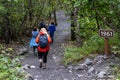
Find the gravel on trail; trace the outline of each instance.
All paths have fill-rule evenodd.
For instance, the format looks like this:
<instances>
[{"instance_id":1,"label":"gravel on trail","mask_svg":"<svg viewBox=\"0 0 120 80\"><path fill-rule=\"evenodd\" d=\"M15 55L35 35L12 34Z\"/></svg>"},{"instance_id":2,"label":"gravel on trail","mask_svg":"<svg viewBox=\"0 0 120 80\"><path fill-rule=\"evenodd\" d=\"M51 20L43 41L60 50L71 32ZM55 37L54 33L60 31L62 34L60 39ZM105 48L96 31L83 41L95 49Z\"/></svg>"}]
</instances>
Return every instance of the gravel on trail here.
<instances>
[{"instance_id":1,"label":"gravel on trail","mask_svg":"<svg viewBox=\"0 0 120 80\"><path fill-rule=\"evenodd\" d=\"M63 54L64 50L63 44L68 40L70 39L70 26L69 17L66 17L64 12L60 10L61 11L57 11L57 18L58 26L57 24L55 35L53 44L50 45L50 50L48 55L48 59L47 68L45 69L40 69L39 66L38 58L32 53L32 48L28 47L27 46L28 52L25 56L27 56L22 60L22 64L23 66L28 65L32 67L25 70L34 78L32 79L34 80L113 80L115 76L110 74L112 70L110 67L112 65L117 64L120 60L117 58L113 56L114 58L109 59L105 60L104 55L99 55L93 59L91 59L87 58L82 64L79 64L75 66L70 66L66 67L60 64L60 59L61 61L62 57L61 55ZM29 79L29 80L33 80L31 79ZM116 64L115 62L116 60ZM109 71L109 75L108 73ZM113 62L110 62L111 61Z\"/></svg>"},{"instance_id":2,"label":"gravel on trail","mask_svg":"<svg viewBox=\"0 0 120 80\"><path fill-rule=\"evenodd\" d=\"M78 75L71 73L69 73L68 69L63 66L59 64L59 60L62 58L60 56L64 51L62 47L62 45L68 38L69 40L70 30L70 24L68 20L67 19L69 18L66 18L64 12L62 11L58 11L57 14L57 20L58 24L56 28L55 37L54 35L54 40L53 44L50 45L50 49L48 57L47 68L48 69L40 69L39 66L38 58L34 56L32 52L32 48L29 48L29 52L26 56L22 63L24 64L22 65L26 65L35 66L35 68L33 68L27 69L27 72L31 74L33 76L34 80L74 80L74 78Z\"/></svg>"}]
</instances>

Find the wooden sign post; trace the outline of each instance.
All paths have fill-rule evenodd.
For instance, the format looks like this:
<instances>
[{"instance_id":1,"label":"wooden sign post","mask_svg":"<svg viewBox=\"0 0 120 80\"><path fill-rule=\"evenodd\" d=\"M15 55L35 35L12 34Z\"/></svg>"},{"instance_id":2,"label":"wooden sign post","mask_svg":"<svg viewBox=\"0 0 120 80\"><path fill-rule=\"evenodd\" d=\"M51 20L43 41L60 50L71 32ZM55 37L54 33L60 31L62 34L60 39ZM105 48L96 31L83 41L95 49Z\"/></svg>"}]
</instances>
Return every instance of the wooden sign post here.
<instances>
[{"instance_id":1,"label":"wooden sign post","mask_svg":"<svg viewBox=\"0 0 120 80\"><path fill-rule=\"evenodd\" d=\"M113 37L113 30L106 30L100 29L99 32L100 37L104 37L105 38L104 45L104 51L105 55L109 55L109 38L112 37Z\"/></svg>"},{"instance_id":2,"label":"wooden sign post","mask_svg":"<svg viewBox=\"0 0 120 80\"><path fill-rule=\"evenodd\" d=\"M104 51L107 56L109 53L109 39L107 38L105 38L104 47Z\"/></svg>"}]
</instances>

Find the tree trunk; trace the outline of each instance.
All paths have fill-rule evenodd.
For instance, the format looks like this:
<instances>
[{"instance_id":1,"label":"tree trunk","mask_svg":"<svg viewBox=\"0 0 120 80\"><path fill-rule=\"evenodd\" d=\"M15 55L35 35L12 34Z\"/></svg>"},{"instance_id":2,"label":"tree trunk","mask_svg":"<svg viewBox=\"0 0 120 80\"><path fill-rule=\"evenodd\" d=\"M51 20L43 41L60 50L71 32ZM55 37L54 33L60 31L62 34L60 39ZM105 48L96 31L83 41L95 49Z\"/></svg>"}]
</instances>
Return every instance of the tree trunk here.
<instances>
[{"instance_id":1,"label":"tree trunk","mask_svg":"<svg viewBox=\"0 0 120 80\"><path fill-rule=\"evenodd\" d=\"M98 29L99 31L100 27L98 17L98 15L97 10L95 6L95 2L93 2L93 5L95 13L96 21Z\"/></svg>"},{"instance_id":2,"label":"tree trunk","mask_svg":"<svg viewBox=\"0 0 120 80\"><path fill-rule=\"evenodd\" d=\"M28 5L29 17L29 21L32 22L32 0L28 0Z\"/></svg>"},{"instance_id":3,"label":"tree trunk","mask_svg":"<svg viewBox=\"0 0 120 80\"><path fill-rule=\"evenodd\" d=\"M75 9L75 16L76 16L75 20L76 26L76 31L75 29L76 33L76 36L75 34L76 38L76 45L79 47L81 47L83 43L83 40L81 36L79 35L81 30L80 31L81 27L80 29L81 26L80 23L78 19L79 19L78 16L80 14L78 14L80 10L80 9L81 8L77 7Z\"/></svg>"},{"instance_id":4,"label":"tree trunk","mask_svg":"<svg viewBox=\"0 0 120 80\"><path fill-rule=\"evenodd\" d=\"M54 15L55 26L57 26L57 20L56 15L56 11L55 9L53 13Z\"/></svg>"},{"instance_id":5,"label":"tree trunk","mask_svg":"<svg viewBox=\"0 0 120 80\"><path fill-rule=\"evenodd\" d=\"M76 40L75 33L75 29L76 25L75 24L75 20L74 22L75 18L74 20L75 14L73 10L71 13L71 39L72 41Z\"/></svg>"},{"instance_id":6,"label":"tree trunk","mask_svg":"<svg viewBox=\"0 0 120 80\"><path fill-rule=\"evenodd\" d=\"M10 14L8 10L8 9L10 6L10 4L5 0L3 1L2 2L3 5L7 11L4 15L4 30L3 28L4 32L4 35L3 35L5 38L5 43L8 44L10 43L11 37L11 32L12 34L11 30L12 32L11 28L10 19Z\"/></svg>"},{"instance_id":7,"label":"tree trunk","mask_svg":"<svg viewBox=\"0 0 120 80\"><path fill-rule=\"evenodd\" d=\"M97 22L98 31L100 29L100 25L99 24L97 12L95 12L96 14L95 13L96 19L96 24Z\"/></svg>"},{"instance_id":8,"label":"tree trunk","mask_svg":"<svg viewBox=\"0 0 120 80\"><path fill-rule=\"evenodd\" d=\"M3 26L5 26L5 43L8 44L10 43L11 37L11 28L9 16L9 15L8 11L4 18L4 22L7 23Z\"/></svg>"}]
</instances>

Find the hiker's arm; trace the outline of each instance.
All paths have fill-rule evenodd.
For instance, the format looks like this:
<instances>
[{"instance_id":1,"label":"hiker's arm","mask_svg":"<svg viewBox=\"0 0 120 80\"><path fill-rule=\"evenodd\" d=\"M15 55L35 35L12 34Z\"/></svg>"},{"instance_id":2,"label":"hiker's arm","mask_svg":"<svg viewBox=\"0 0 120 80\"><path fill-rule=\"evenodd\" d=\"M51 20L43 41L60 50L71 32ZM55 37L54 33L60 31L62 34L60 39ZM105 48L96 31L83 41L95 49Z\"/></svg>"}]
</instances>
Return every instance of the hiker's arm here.
<instances>
[{"instance_id":1,"label":"hiker's arm","mask_svg":"<svg viewBox=\"0 0 120 80\"><path fill-rule=\"evenodd\" d=\"M35 42L36 41L37 44L39 41L39 36L40 36L39 34L36 38Z\"/></svg>"},{"instance_id":2,"label":"hiker's arm","mask_svg":"<svg viewBox=\"0 0 120 80\"><path fill-rule=\"evenodd\" d=\"M49 36L48 32L44 32L44 34L46 34L48 39L48 43L51 43L52 41L50 35Z\"/></svg>"},{"instance_id":3,"label":"hiker's arm","mask_svg":"<svg viewBox=\"0 0 120 80\"><path fill-rule=\"evenodd\" d=\"M51 43L52 41L50 36L49 35L48 33L47 35L48 39L48 43Z\"/></svg>"}]
</instances>

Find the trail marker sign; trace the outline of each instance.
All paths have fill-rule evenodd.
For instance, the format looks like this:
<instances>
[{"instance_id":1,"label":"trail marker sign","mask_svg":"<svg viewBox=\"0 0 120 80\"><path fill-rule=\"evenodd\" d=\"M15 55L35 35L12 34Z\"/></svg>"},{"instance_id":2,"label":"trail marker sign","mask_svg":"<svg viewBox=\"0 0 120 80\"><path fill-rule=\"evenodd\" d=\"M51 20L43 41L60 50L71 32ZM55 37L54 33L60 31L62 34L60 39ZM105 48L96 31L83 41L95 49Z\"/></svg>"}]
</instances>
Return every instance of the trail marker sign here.
<instances>
[{"instance_id":1,"label":"trail marker sign","mask_svg":"<svg viewBox=\"0 0 120 80\"><path fill-rule=\"evenodd\" d=\"M113 30L106 30L100 29L99 32L100 37L105 37L106 38L113 37Z\"/></svg>"},{"instance_id":2,"label":"trail marker sign","mask_svg":"<svg viewBox=\"0 0 120 80\"><path fill-rule=\"evenodd\" d=\"M109 53L109 44L108 44L110 36L111 37L113 37L113 30L108 30L100 29L99 32L100 37L104 37L105 38L104 45L104 51L107 56Z\"/></svg>"}]
</instances>

